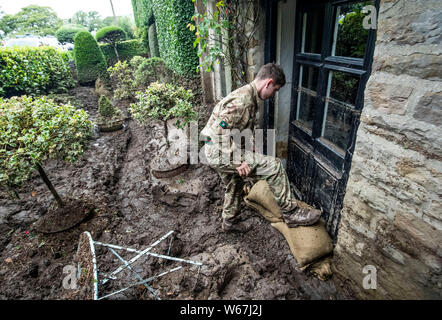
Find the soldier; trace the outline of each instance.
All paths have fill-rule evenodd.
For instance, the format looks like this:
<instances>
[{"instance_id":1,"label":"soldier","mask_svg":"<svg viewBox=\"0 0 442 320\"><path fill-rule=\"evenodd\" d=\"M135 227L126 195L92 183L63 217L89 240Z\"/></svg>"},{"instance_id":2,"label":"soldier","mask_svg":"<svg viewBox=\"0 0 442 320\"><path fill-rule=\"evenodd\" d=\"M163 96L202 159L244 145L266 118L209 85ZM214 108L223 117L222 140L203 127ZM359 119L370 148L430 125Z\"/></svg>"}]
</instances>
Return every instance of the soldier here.
<instances>
[{"instance_id":1,"label":"soldier","mask_svg":"<svg viewBox=\"0 0 442 320\"><path fill-rule=\"evenodd\" d=\"M266 179L278 204L282 211L284 219L290 227L314 224L320 217L321 211L315 209L311 210L297 206L296 199L292 197L288 178L280 159L254 152L255 148L253 134L250 135L251 150L243 150L242 145L238 146L232 141L238 141L235 136L240 132L251 132L256 127L257 99L265 100L272 97L285 83L285 76L281 66L271 63L262 66L253 82L234 91L224 98L215 106L210 118L201 133L206 138L205 153L209 165L217 171L226 187L222 216L223 220L222 227L223 231L243 231L242 227L238 228L235 224L238 220L241 198L241 193L246 179L254 181ZM238 149L240 156L235 158L238 154Z\"/></svg>"}]
</instances>

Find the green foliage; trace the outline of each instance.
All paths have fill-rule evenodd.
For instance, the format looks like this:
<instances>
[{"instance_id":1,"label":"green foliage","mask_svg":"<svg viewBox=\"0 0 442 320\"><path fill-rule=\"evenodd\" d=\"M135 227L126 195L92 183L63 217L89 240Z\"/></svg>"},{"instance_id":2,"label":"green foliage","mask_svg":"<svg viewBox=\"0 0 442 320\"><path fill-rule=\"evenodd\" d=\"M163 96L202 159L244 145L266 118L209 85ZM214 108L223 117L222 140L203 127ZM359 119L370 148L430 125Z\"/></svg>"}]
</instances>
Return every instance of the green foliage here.
<instances>
[{"instance_id":1,"label":"green foliage","mask_svg":"<svg viewBox=\"0 0 442 320\"><path fill-rule=\"evenodd\" d=\"M138 28L147 27L153 23L154 19L152 5L153 0L132 0L132 4L134 15L135 23Z\"/></svg>"},{"instance_id":2,"label":"green foliage","mask_svg":"<svg viewBox=\"0 0 442 320\"><path fill-rule=\"evenodd\" d=\"M146 28L155 22L156 27L157 37L153 35L154 30L149 29L149 45L151 49L151 56L157 56L154 39L158 39L159 56L165 60L167 66L179 74L186 75L194 74L198 65L198 60L197 51L193 46L195 36L185 27L194 13L194 7L191 1L187 0L132 0L135 21L138 28Z\"/></svg>"},{"instance_id":3,"label":"green foliage","mask_svg":"<svg viewBox=\"0 0 442 320\"><path fill-rule=\"evenodd\" d=\"M6 97L10 97L14 95L36 95L46 93L66 92L68 88L74 87L74 82L70 70L61 53L52 47L17 47L15 48L4 48L0 49L0 64L1 68L0 75L0 96Z\"/></svg>"},{"instance_id":4,"label":"green foliage","mask_svg":"<svg viewBox=\"0 0 442 320\"><path fill-rule=\"evenodd\" d=\"M102 27L102 21L98 12L96 11L85 12L80 10L80 11L75 12L73 16L69 19L69 23L74 24L80 25L84 27L90 32L94 31Z\"/></svg>"},{"instance_id":5,"label":"green foliage","mask_svg":"<svg viewBox=\"0 0 442 320\"><path fill-rule=\"evenodd\" d=\"M0 19L0 29L5 32L5 36L12 35L17 35L29 33L41 36L54 35L56 30L62 25L62 20L58 18L55 12L49 7L44 7L36 5L30 5L23 8L15 15L6 15Z\"/></svg>"},{"instance_id":6,"label":"green foliage","mask_svg":"<svg viewBox=\"0 0 442 320\"><path fill-rule=\"evenodd\" d=\"M186 27L194 12L194 6L191 1L185 0L163 0L159 1L154 1L152 4L157 31L160 55L166 62L169 67L179 74L186 75L194 74L199 63L196 49L193 46L195 35L189 30Z\"/></svg>"},{"instance_id":7,"label":"green foliage","mask_svg":"<svg viewBox=\"0 0 442 320\"><path fill-rule=\"evenodd\" d=\"M135 87L133 76L133 71L128 64L127 61L118 61L115 65L108 68L109 75L114 88L115 88L114 93L114 99L121 99L134 98L133 92Z\"/></svg>"},{"instance_id":8,"label":"green foliage","mask_svg":"<svg viewBox=\"0 0 442 320\"><path fill-rule=\"evenodd\" d=\"M84 146L88 138L92 133L92 122L88 119L88 115L84 110L76 108L68 104L57 105L51 100L44 97L36 99L25 96L6 99L0 98L0 185L12 188L20 186L31 174L37 164L42 164L47 158L59 158L72 163L79 159L84 151Z\"/></svg>"},{"instance_id":9,"label":"green foliage","mask_svg":"<svg viewBox=\"0 0 442 320\"><path fill-rule=\"evenodd\" d=\"M354 5L348 7L349 12L343 12L344 16L339 22L339 26L336 44L336 50L335 55L340 56L363 58L365 53L365 48L366 48L369 30L363 29L363 20L367 14L362 13L363 3ZM372 2L366 2L369 4Z\"/></svg>"},{"instance_id":10,"label":"green foliage","mask_svg":"<svg viewBox=\"0 0 442 320\"><path fill-rule=\"evenodd\" d=\"M86 28L80 25L67 24L62 26L56 31L55 35L58 41L63 44L68 43L74 43L73 39L76 33L80 31L86 31Z\"/></svg>"},{"instance_id":11,"label":"green foliage","mask_svg":"<svg viewBox=\"0 0 442 320\"><path fill-rule=\"evenodd\" d=\"M192 105L193 94L192 94L191 90L186 90L182 87L175 87L167 83L154 82L143 92L137 92L138 102L131 104L130 110L134 119L142 124L146 123L150 119L156 119L166 121L170 118L179 118L177 121L177 126L180 127L196 119L197 115Z\"/></svg>"},{"instance_id":12,"label":"green foliage","mask_svg":"<svg viewBox=\"0 0 442 320\"><path fill-rule=\"evenodd\" d=\"M125 60L130 59L135 56L142 56L147 54L146 48L142 44L139 40L128 40L127 41L123 41L116 44L116 47L118 51L120 59ZM107 62L108 66L115 64L118 60L116 56L115 51L112 45L108 44L99 44L99 46L102 51Z\"/></svg>"},{"instance_id":13,"label":"green foliage","mask_svg":"<svg viewBox=\"0 0 442 320\"><path fill-rule=\"evenodd\" d=\"M146 86L155 81L164 82L172 80L173 76L173 72L165 65L165 61L162 59L157 57L153 57L144 60L137 68L134 75L135 82L136 86L141 87Z\"/></svg>"},{"instance_id":14,"label":"green foliage","mask_svg":"<svg viewBox=\"0 0 442 320\"><path fill-rule=\"evenodd\" d=\"M98 102L98 106L99 114L104 117L112 117L114 114L114 107L111 102L105 95L101 95Z\"/></svg>"},{"instance_id":15,"label":"green foliage","mask_svg":"<svg viewBox=\"0 0 442 320\"><path fill-rule=\"evenodd\" d=\"M95 81L100 76L105 77L107 66L104 56L96 41L88 31L79 31L74 38L74 57L79 83L89 83Z\"/></svg>"},{"instance_id":16,"label":"green foliage","mask_svg":"<svg viewBox=\"0 0 442 320\"><path fill-rule=\"evenodd\" d=\"M127 36L125 32L122 28L115 26L108 26L98 30L95 37L98 42L101 42L113 44L117 42L126 40Z\"/></svg>"}]
</instances>

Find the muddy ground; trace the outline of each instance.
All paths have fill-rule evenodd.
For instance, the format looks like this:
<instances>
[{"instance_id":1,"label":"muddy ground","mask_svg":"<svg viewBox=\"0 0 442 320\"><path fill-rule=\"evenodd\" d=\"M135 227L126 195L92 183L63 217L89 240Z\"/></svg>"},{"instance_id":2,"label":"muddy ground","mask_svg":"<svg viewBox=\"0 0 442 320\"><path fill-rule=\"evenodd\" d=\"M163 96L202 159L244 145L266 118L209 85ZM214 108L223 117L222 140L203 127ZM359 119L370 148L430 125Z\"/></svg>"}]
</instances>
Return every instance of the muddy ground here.
<instances>
[{"instance_id":1,"label":"muddy ground","mask_svg":"<svg viewBox=\"0 0 442 320\"><path fill-rule=\"evenodd\" d=\"M184 264L182 269L149 282L149 286L155 290L161 299L345 299L332 281L323 282L300 271L283 236L265 220L243 204L241 218L248 231L244 233L222 233L220 226L224 189L218 176L211 168L203 165L193 165L185 172L166 181L159 181L150 175L150 162L155 152L153 145L155 126L142 127L127 116L125 130L108 133L95 132L82 159L73 165L55 160L47 161L43 166L58 192L64 197L71 197L94 203L96 209L92 217L73 229L55 234L41 234L34 229L34 223L47 212L47 208L53 203L52 196L37 172L18 192L21 199L11 199L2 190L0 204L0 299L85 299L80 290L63 289L63 268L69 265L76 266L74 259L81 233L89 230L93 240L142 250L170 231L174 231L172 245L169 253L169 237L151 251L203 263L198 273L197 267ZM149 256L137 261L132 268L143 278L148 278L180 264ZM92 87L77 87L70 92L90 115L91 119L96 119L98 97ZM99 279L122 264L107 248L96 246L99 272ZM99 287L99 297L108 294L138 281L131 271L126 270L119 274L120 279L110 281ZM155 299L150 291L142 285L137 285L108 299ZM207 118L211 110L210 106L202 106L200 113ZM119 251L120 255L128 260L136 254ZM118 105L127 114L128 101Z\"/></svg>"}]
</instances>

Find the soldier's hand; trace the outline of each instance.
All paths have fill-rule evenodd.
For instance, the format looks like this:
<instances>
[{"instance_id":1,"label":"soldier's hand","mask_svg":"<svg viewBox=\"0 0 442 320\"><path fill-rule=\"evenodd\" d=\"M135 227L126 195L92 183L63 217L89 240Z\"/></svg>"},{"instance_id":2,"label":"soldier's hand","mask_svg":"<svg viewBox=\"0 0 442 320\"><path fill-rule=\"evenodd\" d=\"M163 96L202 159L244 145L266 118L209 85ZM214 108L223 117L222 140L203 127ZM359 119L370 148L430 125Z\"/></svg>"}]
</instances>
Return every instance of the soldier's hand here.
<instances>
[{"instance_id":1,"label":"soldier's hand","mask_svg":"<svg viewBox=\"0 0 442 320\"><path fill-rule=\"evenodd\" d=\"M240 176L248 176L250 174L251 170L247 163L246 162L242 162L240 166L236 168Z\"/></svg>"}]
</instances>

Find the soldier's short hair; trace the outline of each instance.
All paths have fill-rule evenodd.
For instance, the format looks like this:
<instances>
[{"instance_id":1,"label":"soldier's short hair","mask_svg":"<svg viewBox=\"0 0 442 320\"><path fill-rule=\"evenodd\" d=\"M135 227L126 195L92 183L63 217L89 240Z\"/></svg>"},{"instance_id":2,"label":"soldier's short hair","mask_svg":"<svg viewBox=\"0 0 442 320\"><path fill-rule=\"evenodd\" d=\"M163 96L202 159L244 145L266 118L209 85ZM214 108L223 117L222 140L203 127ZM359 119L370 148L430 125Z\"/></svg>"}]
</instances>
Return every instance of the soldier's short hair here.
<instances>
[{"instance_id":1,"label":"soldier's short hair","mask_svg":"<svg viewBox=\"0 0 442 320\"><path fill-rule=\"evenodd\" d=\"M263 65L256 76L256 79L261 79L259 80L267 79L271 78L276 85L284 86L286 82L286 80L284 72L281 66L277 64L273 63L270 63Z\"/></svg>"}]
</instances>

